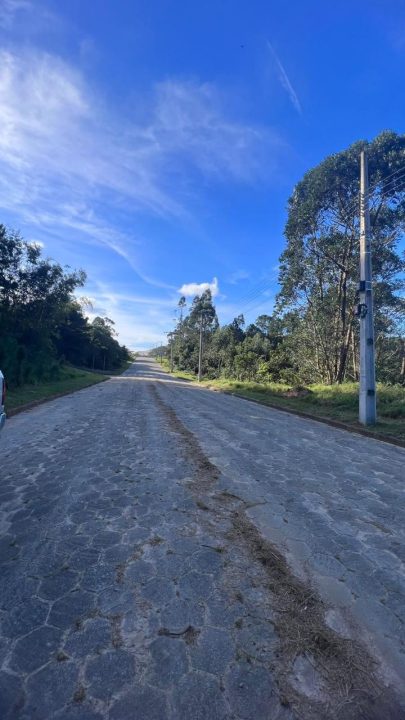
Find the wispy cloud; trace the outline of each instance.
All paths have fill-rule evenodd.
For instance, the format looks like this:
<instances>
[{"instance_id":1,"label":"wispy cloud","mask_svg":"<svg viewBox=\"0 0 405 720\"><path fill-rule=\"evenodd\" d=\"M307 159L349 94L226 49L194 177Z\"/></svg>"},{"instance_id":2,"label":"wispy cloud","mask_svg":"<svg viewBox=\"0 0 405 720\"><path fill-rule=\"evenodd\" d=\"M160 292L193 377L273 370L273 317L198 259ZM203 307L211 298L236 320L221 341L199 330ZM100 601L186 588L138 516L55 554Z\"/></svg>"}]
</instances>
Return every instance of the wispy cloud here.
<instances>
[{"instance_id":1,"label":"wispy cloud","mask_svg":"<svg viewBox=\"0 0 405 720\"><path fill-rule=\"evenodd\" d=\"M238 270L233 272L227 279L227 281L231 284L236 284L240 282L241 281L249 279L250 275L250 273L242 269L243 270Z\"/></svg>"},{"instance_id":2,"label":"wispy cloud","mask_svg":"<svg viewBox=\"0 0 405 720\"><path fill-rule=\"evenodd\" d=\"M193 165L203 174L225 180L251 181L254 177L262 160L260 152L260 143L279 142L262 128L249 126L230 120L223 109L223 99L218 89L213 84L204 83L168 81L157 86L155 118L150 131L161 146L169 153Z\"/></svg>"},{"instance_id":3,"label":"wispy cloud","mask_svg":"<svg viewBox=\"0 0 405 720\"><path fill-rule=\"evenodd\" d=\"M166 333L173 327L173 312L176 302L176 298L163 298L147 295L129 293L126 288L119 285L112 287L105 283L97 281L89 284L85 289L91 302L91 308L86 311L90 320L99 315L105 315L113 318L120 333L120 340L132 349L148 348L161 343L165 341Z\"/></svg>"},{"instance_id":4,"label":"wispy cloud","mask_svg":"<svg viewBox=\"0 0 405 720\"><path fill-rule=\"evenodd\" d=\"M84 197L92 197L98 192L107 192L136 202L137 207L161 214L180 214L180 205L159 186L155 164L156 152L153 140L141 129L129 123L126 127L109 117L108 109L103 107L77 71L56 57L39 53L18 56L9 52L2 52L0 59L0 118L3 129L0 139L0 157L10 173L17 170L20 189L23 182L29 180L31 197L34 190L45 203L49 194L67 197L60 193L61 186L80 197L85 186L86 190ZM59 183L54 193L55 180Z\"/></svg>"},{"instance_id":5,"label":"wispy cloud","mask_svg":"<svg viewBox=\"0 0 405 720\"><path fill-rule=\"evenodd\" d=\"M8 29L12 26L16 19L17 14L21 11L25 11L31 8L31 3L27 0L0 0L0 27Z\"/></svg>"},{"instance_id":6,"label":"wispy cloud","mask_svg":"<svg viewBox=\"0 0 405 720\"><path fill-rule=\"evenodd\" d=\"M2 52L0 59L0 117L3 129L0 141L1 158L9 167L23 172L26 177L34 165L37 178L35 187L41 190L41 182L52 176L72 185L84 182L91 188L105 189L136 201L139 207L155 213L179 215L184 210L167 182L175 166L186 163L206 174L214 174L241 180L251 179L257 163L260 143L266 139L259 130L231 122L223 115L217 91L211 85L170 81L157 85L149 110L150 120L142 126L128 117L124 120L111 115L108 108L103 106L79 72L55 56L39 53L24 55Z\"/></svg>"},{"instance_id":7,"label":"wispy cloud","mask_svg":"<svg viewBox=\"0 0 405 720\"><path fill-rule=\"evenodd\" d=\"M106 247L126 261L147 283L172 289L167 283L152 278L140 268L138 248L144 242L136 234L136 216L146 215L182 222L188 221L193 213L193 198L198 195L202 176L211 182L252 182L263 169L265 149L275 152L283 145L276 136L260 128L238 122L228 116L221 92L212 84L189 81L170 80L156 85L147 100L140 98L142 122L130 114L112 110L77 68L55 56L30 49L18 52L2 51L0 57L0 204L23 221L57 233L72 233L83 241ZM112 224L111 216L116 208L131 214L133 233ZM3 0L3 10L11 13L26 5L25 0Z\"/></svg>"},{"instance_id":8,"label":"wispy cloud","mask_svg":"<svg viewBox=\"0 0 405 720\"><path fill-rule=\"evenodd\" d=\"M186 297L197 296L208 290L210 290L213 297L217 296L219 292L218 280L215 276L211 282L205 282L199 283L193 282L184 284L178 289L178 293Z\"/></svg>"},{"instance_id":9,"label":"wispy cloud","mask_svg":"<svg viewBox=\"0 0 405 720\"><path fill-rule=\"evenodd\" d=\"M296 111L300 114L302 114L302 107L296 92L291 82L283 65L270 41L267 40L267 45L269 50L272 55L277 67L281 84L286 91L291 102Z\"/></svg>"},{"instance_id":10,"label":"wispy cloud","mask_svg":"<svg viewBox=\"0 0 405 720\"><path fill-rule=\"evenodd\" d=\"M29 211L24 214L31 224L42 228L49 227L54 237L59 238L63 237L63 230L75 232L81 243L103 247L112 251L126 262L138 277L145 283L154 287L175 291L175 286L150 276L143 271L139 259L141 242L134 234L130 235L112 227L99 218L92 208L83 204L71 205L57 202L52 210L45 212L39 210Z\"/></svg>"}]
</instances>

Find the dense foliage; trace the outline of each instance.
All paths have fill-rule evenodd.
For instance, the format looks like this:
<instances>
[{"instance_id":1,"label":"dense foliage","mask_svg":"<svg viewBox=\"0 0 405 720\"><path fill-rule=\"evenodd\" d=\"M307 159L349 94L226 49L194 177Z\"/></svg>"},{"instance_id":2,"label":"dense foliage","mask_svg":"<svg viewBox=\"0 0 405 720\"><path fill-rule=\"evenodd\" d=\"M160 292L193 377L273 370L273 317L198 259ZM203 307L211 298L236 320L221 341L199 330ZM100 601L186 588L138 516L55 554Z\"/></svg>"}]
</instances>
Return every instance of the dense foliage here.
<instances>
[{"instance_id":1,"label":"dense foliage","mask_svg":"<svg viewBox=\"0 0 405 720\"><path fill-rule=\"evenodd\" d=\"M174 362L180 369L197 372L200 316L203 324L203 370L207 376L262 381L281 381L294 384L324 383L329 384L358 379L359 359L359 323L355 315L358 298L359 266L359 158L361 149L366 149L369 162L371 197L371 237L373 256L373 267L377 379L390 383L405 382L405 342L404 255L398 249L405 227L405 136L385 131L372 142L357 142L346 150L328 158L305 175L289 199L285 233L287 245L280 259L280 290L274 316L260 316L255 323L245 328L243 315L234 319L232 323L219 328L210 292L194 300L189 314L184 317L185 299L180 300L180 318L170 342ZM211 315L208 323L201 311L209 305Z\"/></svg>"},{"instance_id":2,"label":"dense foliage","mask_svg":"<svg viewBox=\"0 0 405 720\"><path fill-rule=\"evenodd\" d=\"M236 379L241 381L276 382L298 385L318 382L318 372L310 372L312 347L306 347L306 326L298 314L290 313L259 316L255 322L246 327L243 315L238 316L230 323L220 328L210 293L206 291L202 296L194 299L190 313L179 319L175 331L170 334L168 346L156 348L151 354L165 357L172 361L174 368L197 375L198 369L200 326L202 334L202 369L205 377ZM377 380L390 383L405 383L405 341L402 336L380 334L377 352ZM203 314L198 315L198 309L202 306L211 306L211 320L205 323ZM351 379L351 374L347 371L344 380ZM308 360L305 366L301 365L301 358ZM323 382L332 384L327 375Z\"/></svg>"},{"instance_id":3,"label":"dense foliage","mask_svg":"<svg viewBox=\"0 0 405 720\"><path fill-rule=\"evenodd\" d=\"M183 297L180 301L180 315L174 332L170 334L168 348L155 348L151 353L159 356L163 353L172 360L174 366L181 370L197 374L200 338L200 332L202 337L202 369L205 376L212 378L216 377L235 378L239 380L257 380L261 381L272 380L289 382L294 380L294 373L289 357L289 353L284 334L285 326L280 318L263 315L258 317L255 323L246 327L243 315L238 316L229 324L220 327L210 291L208 290L200 296L195 297L187 314Z\"/></svg>"},{"instance_id":4,"label":"dense foliage","mask_svg":"<svg viewBox=\"0 0 405 720\"><path fill-rule=\"evenodd\" d=\"M371 193L370 222L373 275L377 365L379 376L389 379L400 379L402 362L405 308L404 291L404 256L399 253L398 247L405 228L405 136L385 131L370 143L358 142L342 152L331 156L306 174L289 199L286 229L287 246L280 259L280 291L278 307L279 315L288 312L295 314L295 329L292 334L291 356L303 379L331 383L358 378L358 323L353 312L358 302L359 257L359 156L362 149L367 150Z\"/></svg>"},{"instance_id":5,"label":"dense foliage","mask_svg":"<svg viewBox=\"0 0 405 720\"><path fill-rule=\"evenodd\" d=\"M56 379L63 361L91 368L108 370L121 366L128 357L128 350L117 343L111 319L96 317L91 323L85 316L81 305L73 294L75 289L83 285L86 275L82 272L70 271L49 259L43 258L39 245L27 242L18 234L0 225L0 367L3 371L11 388L27 382Z\"/></svg>"}]
</instances>

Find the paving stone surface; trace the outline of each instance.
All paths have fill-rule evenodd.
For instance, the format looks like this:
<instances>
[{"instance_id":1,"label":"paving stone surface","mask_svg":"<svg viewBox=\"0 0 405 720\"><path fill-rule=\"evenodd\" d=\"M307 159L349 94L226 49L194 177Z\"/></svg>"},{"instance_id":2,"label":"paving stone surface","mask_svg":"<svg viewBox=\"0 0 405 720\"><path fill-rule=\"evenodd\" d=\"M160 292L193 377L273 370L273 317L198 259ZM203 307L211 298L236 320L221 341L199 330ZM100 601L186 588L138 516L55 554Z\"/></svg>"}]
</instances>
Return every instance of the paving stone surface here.
<instances>
[{"instance_id":1,"label":"paving stone surface","mask_svg":"<svg viewBox=\"0 0 405 720\"><path fill-rule=\"evenodd\" d=\"M0 495L0 718L4 720L285 720L405 717L400 677L405 675L404 644L405 600L405 450L202 389L167 377L150 361L140 361L123 376L44 405L10 419L0 439L2 456ZM262 567L243 538L232 533L234 517L241 509L260 533L285 555L293 572L325 601L325 624L341 637L359 639L376 660L380 681L394 693L384 714L364 715L364 710L343 710L315 695L303 655L291 665L290 680L280 670L280 647L275 604ZM316 689L319 678L315 668L313 684Z\"/></svg>"}]
</instances>

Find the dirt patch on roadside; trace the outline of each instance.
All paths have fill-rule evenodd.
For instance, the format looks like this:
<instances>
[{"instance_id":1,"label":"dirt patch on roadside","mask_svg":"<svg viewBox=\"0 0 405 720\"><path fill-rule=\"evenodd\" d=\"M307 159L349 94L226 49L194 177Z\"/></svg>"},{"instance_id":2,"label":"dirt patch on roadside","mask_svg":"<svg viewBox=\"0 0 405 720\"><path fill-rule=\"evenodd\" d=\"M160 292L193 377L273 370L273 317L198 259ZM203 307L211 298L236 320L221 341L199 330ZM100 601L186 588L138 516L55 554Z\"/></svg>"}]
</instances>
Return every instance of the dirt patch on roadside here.
<instances>
[{"instance_id":1,"label":"dirt patch on roadside","mask_svg":"<svg viewBox=\"0 0 405 720\"><path fill-rule=\"evenodd\" d=\"M302 386L298 386L290 389L282 393L281 392L282 397L291 398L297 398L306 397L314 393L308 388Z\"/></svg>"}]
</instances>

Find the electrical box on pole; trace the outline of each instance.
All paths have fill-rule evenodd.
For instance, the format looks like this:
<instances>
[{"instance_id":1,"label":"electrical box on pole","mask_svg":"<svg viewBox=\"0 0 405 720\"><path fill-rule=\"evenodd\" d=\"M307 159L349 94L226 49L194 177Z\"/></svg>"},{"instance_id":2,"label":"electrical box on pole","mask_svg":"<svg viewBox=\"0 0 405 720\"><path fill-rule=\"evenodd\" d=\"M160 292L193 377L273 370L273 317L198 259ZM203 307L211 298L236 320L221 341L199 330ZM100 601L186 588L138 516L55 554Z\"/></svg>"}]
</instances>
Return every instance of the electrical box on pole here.
<instances>
[{"instance_id":1,"label":"electrical box on pole","mask_svg":"<svg viewBox=\"0 0 405 720\"><path fill-rule=\"evenodd\" d=\"M362 151L360 157L360 273L359 296L360 301L358 314L360 322L360 377L359 400L359 422L365 425L375 424L377 419L376 412L375 354L374 339L372 276L370 228L368 186L368 168L366 152Z\"/></svg>"}]
</instances>

